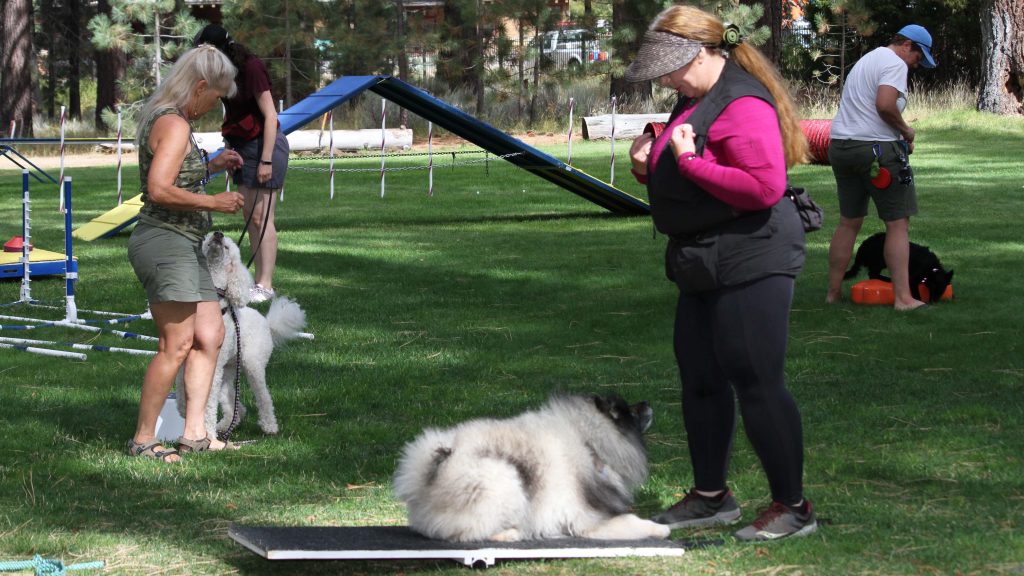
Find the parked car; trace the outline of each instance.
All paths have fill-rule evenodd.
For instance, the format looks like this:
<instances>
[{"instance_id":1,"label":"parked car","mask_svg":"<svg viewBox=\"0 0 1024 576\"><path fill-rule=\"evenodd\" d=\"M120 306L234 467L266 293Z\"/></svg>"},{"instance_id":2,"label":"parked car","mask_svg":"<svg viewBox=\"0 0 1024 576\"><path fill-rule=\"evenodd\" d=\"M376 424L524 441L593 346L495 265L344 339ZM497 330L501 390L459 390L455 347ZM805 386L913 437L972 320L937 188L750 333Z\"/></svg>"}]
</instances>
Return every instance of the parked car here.
<instances>
[{"instance_id":1,"label":"parked car","mask_svg":"<svg viewBox=\"0 0 1024 576\"><path fill-rule=\"evenodd\" d=\"M551 67L558 69L578 70L585 64L608 60L608 52L601 47L601 39L592 32L582 29L562 29L547 32L531 40L528 49L528 62L532 60L537 53L537 46L539 41L542 57L542 68Z\"/></svg>"}]
</instances>

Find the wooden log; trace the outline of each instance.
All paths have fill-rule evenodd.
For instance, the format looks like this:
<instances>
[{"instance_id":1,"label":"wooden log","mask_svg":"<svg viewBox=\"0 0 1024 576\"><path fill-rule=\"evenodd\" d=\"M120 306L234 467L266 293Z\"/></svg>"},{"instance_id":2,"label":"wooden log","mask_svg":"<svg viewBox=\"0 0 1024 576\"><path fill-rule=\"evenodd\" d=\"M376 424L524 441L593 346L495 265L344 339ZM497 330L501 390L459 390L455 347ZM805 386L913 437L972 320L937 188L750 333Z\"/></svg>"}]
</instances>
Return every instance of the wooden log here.
<instances>
[{"instance_id":1,"label":"wooden log","mask_svg":"<svg viewBox=\"0 0 1024 576\"><path fill-rule=\"evenodd\" d=\"M333 147L337 150L379 150L381 146L381 129L361 129L359 130L333 130ZM318 130L299 130L288 135L288 140L292 151L326 150L331 140L331 132L325 129L322 133ZM409 149L413 142L413 130L408 128L385 129L384 147L392 149Z\"/></svg>"},{"instance_id":2,"label":"wooden log","mask_svg":"<svg viewBox=\"0 0 1024 576\"><path fill-rule=\"evenodd\" d=\"M336 150L379 150L381 146L381 129L361 129L359 130L333 130L333 145ZM286 135L292 152L326 150L331 140L331 131L307 130L299 130ZM386 149L409 149L413 142L413 130L408 128L396 129L385 129L384 145ZM209 152L224 148L224 140L219 132L194 133L198 146ZM116 153L116 143L102 143L97 146L98 151ZM122 141L122 153L133 152L135 148L132 140Z\"/></svg>"},{"instance_id":3,"label":"wooden log","mask_svg":"<svg viewBox=\"0 0 1024 576\"><path fill-rule=\"evenodd\" d=\"M650 122L667 122L669 117L668 113L660 114L615 114L615 138L631 139L641 134L645 125ZM612 115L607 115L584 117L582 124L582 136L586 140L610 138L612 131Z\"/></svg>"},{"instance_id":4,"label":"wooden log","mask_svg":"<svg viewBox=\"0 0 1024 576\"><path fill-rule=\"evenodd\" d=\"M379 150L381 146L381 129L361 129L359 130L333 130L333 145L335 150ZM299 130L286 135L292 152L319 150L326 150L331 141L331 131L307 130ZM384 147L392 149L409 149L413 142L413 129L395 129L384 130ZM225 145L220 132L195 133L197 144L208 151L218 150Z\"/></svg>"}]
</instances>

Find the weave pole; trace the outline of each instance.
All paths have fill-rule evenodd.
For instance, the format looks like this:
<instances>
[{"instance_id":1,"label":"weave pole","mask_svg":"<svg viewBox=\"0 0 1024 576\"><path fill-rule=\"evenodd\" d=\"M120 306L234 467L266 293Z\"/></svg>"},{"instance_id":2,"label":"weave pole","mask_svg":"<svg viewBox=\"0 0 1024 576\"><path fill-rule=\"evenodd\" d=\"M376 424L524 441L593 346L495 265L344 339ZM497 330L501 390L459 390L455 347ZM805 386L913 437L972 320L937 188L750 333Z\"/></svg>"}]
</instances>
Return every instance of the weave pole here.
<instances>
[{"instance_id":1,"label":"weave pole","mask_svg":"<svg viewBox=\"0 0 1024 576\"><path fill-rule=\"evenodd\" d=\"M385 152L385 144L386 134L385 130L386 122L386 99L382 98L381 115L381 149L380 188L381 186L380 197L383 198L385 193L385 161L386 157Z\"/></svg>"},{"instance_id":2,"label":"weave pole","mask_svg":"<svg viewBox=\"0 0 1024 576\"><path fill-rule=\"evenodd\" d=\"M9 134L9 138L13 140L15 138L16 130L16 121L12 119L10 122Z\"/></svg>"},{"instance_id":3,"label":"weave pole","mask_svg":"<svg viewBox=\"0 0 1024 576\"><path fill-rule=\"evenodd\" d=\"M122 114L119 108L117 115L117 126L116 135L117 141L116 145L117 163L117 205L121 205L123 200L122 193Z\"/></svg>"},{"instance_id":4,"label":"weave pole","mask_svg":"<svg viewBox=\"0 0 1024 576\"><path fill-rule=\"evenodd\" d=\"M433 197L433 166L432 143L433 125L431 121L428 121L428 133L427 137L428 151L428 197Z\"/></svg>"},{"instance_id":5,"label":"weave pole","mask_svg":"<svg viewBox=\"0 0 1024 576\"><path fill-rule=\"evenodd\" d=\"M9 320L33 322L39 323L32 325L6 325L0 324L0 330L8 329L13 330L22 330L26 331L40 328L55 327L64 327L96 333L112 334L124 339L135 339L143 341L159 342L159 338L147 335L111 329L106 329L88 325L80 322L72 323L61 320L59 321L47 321L39 319L4 315L0 315L0 320ZM142 316L129 317L130 320L142 318Z\"/></svg>"},{"instance_id":6,"label":"weave pole","mask_svg":"<svg viewBox=\"0 0 1024 576\"><path fill-rule=\"evenodd\" d=\"M615 171L615 130L617 106L617 97L613 96L611 99L611 115L612 119L611 134L611 143L610 178L609 183L614 187Z\"/></svg>"},{"instance_id":7,"label":"weave pole","mask_svg":"<svg viewBox=\"0 0 1024 576\"><path fill-rule=\"evenodd\" d=\"M72 352L25 346L4 343L0 342L0 349L14 349L41 355L81 360L87 360L87 355L83 353Z\"/></svg>"},{"instance_id":8,"label":"weave pole","mask_svg":"<svg viewBox=\"0 0 1024 576\"><path fill-rule=\"evenodd\" d=\"M328 113L329 133L329 169L330 177L329 175L330 187L330 199L334 199L335 185L334 187L335 177L335 169L334 164L335 164L333 140L333 109Z\"/></svg>"},{"instance_id":9,"label":"weave pole","mask_svg":"<svg viewBox=\"0 0 1024 576\"><path fill-rule=\"evenodd\" d=\"M126 353L132 355L138 355L153 356L157 354L156 351L117 347L113 347L97 345L55 341L0 337L0 343L20 345L42 345L57 346L79 350L83 350Z\"/></svg>"},{"instance_id":10,"label":"weave pole","mask_svg":"<svg viewBox=\"0 0 1024 576\"><path fill-rule=\"evenodd\" d=\"M566 164L571 165L572 157L572 139L574 123L573 121L574 103L574 98L570 97L568 104L568 115L569 119L568 126L568 137L567 135L568 148Z\"/></svg>"},{"instance_id":11,"label":"weave pole","mask_svg":"<svg viewBox=\"0 0 1024 576\"><path fill-rule=\"evenodd\" d=\"M60 171L60 176L58 180L59 184L59 212L65 212L64 197L64 191L65 187L64 183L65 161L65 129L66 115L65 113L66 107L62 105L61 108L59 121L60 129L59 161Z\"/></svg>"}]
</instances>

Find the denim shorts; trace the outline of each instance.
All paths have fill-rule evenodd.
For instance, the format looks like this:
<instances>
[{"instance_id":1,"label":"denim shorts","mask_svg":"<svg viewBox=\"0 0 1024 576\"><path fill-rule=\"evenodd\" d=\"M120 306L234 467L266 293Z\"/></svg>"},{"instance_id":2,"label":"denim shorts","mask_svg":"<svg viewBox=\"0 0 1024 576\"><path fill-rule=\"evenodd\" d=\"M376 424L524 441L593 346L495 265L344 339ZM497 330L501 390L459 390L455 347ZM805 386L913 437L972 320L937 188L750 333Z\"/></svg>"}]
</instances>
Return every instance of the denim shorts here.
<instances>
[{"instance_id":1,"label":"denim shorts","mask_svg":"<svg viewBox=\"0 0 1024 576\"><path fill-rule=\"evenodd\" d=\"M181 302L217 301L218 297L200 243L171 230L139 222L133 231L128 243L128 256L135 273L145 288L150 305L167 301Z\"/></svg>"},{"instance_id":2,"label":"denim shorts","mask_svg":"<svg viewBox=\"0 0 1024 576\"><path fill-rule=\"evenodd\" d=\"M869 199L874 202L879 218L886 222L908 218L918 212L914 181L902 182L899 175L905 164L900 158L902 154L901 145L896 141L882 142L851 140L832 140L829 149L829 158L837 185L840 213L844 218L855 219L867 216ZM879 188L872 182L871 167L875 157L874 149L876 145L880 154L879 161L881 167L889 171L891 180L887 187Z\"/></svg>"},{"instance_id":3,"label":"denim shorts","mask_svg":"<svg viewBox=\"0 0 1024 576\"><path fill-rule=\"evenodd\" d=\"M272 156L272 174L270 180L261 184L257 177L257 171L262 156L263 140L262 136L254 140L248 141L238 141L231 139L228 143L242 156L244 163L241 169L234 171L233 181L236 185L259 189L278 189L283 188L288 167L288 159L291 147L282 131L278 129Z\"/></svg>"}]
</instances>

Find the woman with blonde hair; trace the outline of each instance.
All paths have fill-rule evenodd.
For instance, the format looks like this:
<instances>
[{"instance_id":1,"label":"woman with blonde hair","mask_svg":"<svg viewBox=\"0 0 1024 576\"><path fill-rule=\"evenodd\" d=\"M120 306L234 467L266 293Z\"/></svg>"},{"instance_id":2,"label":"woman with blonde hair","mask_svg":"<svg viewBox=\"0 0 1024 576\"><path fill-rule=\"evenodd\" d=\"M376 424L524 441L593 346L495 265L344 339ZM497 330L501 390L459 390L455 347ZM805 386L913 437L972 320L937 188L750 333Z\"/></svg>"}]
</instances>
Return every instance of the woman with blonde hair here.
<instances>
[{"instance_id":1,"label":"woman with blonde hair","mask_svg":"<svg viewBox=\"0 0 1024 576\"><path fill-rule=\"evenodd\" d=\"M725 480L735 433L737 402L746 433L768 478L773 503L750 524L734 534L739 540L769 540L812 533L817 525L811 503L803 497L803 445L800 413L783 380L789 315L795 280L804 263L804 232L794 204L785 197L787 168L804 161L807 148L792 101L779 74L757 49L745 43L738 29L693 6L674 6L662 12L647 31L635 61L626 70L625 79L636 82L656 79L681 95L664 130L656 137L646 133L635 140L630 151L635 177L647 185L655 228L669 236L665 269L680 291L675 320L674 349L682 383L683 415L694 480L686 497L652 519L675 528L736 523L742 514Z\"/></svg>"},{"instance_id":2,"label":"woman with blonde hair","mask_svg":"<svg viewBox=\"0 0 1024 576\"><path fill-rule=\"evenodd\" d=\"M211 161L197 144L190 123L212 109L221 97L233 94L236 70L229 60L212 46L193 49L183 54L144 106L139 117L137 142L143 207L128 244L128 255L136 275L144 286L159 335L158 351L151 361L144 376L136 432L126 445L127 454L171 462L180 461L179 452L218 450L231 446L210 437L204 425L205 408L212 383L215 363L225 334L217 295L200 246L212 223L210 212L237 213L244 201L240 193L230 192L208 195L205 187L212 172L237 169L243 164L240 155L227 149ZM187 399L184 429L175 449L166 449L156 438L157 419L177 374L185 362L183 393Z\"/></svg>"}]
</instances>

